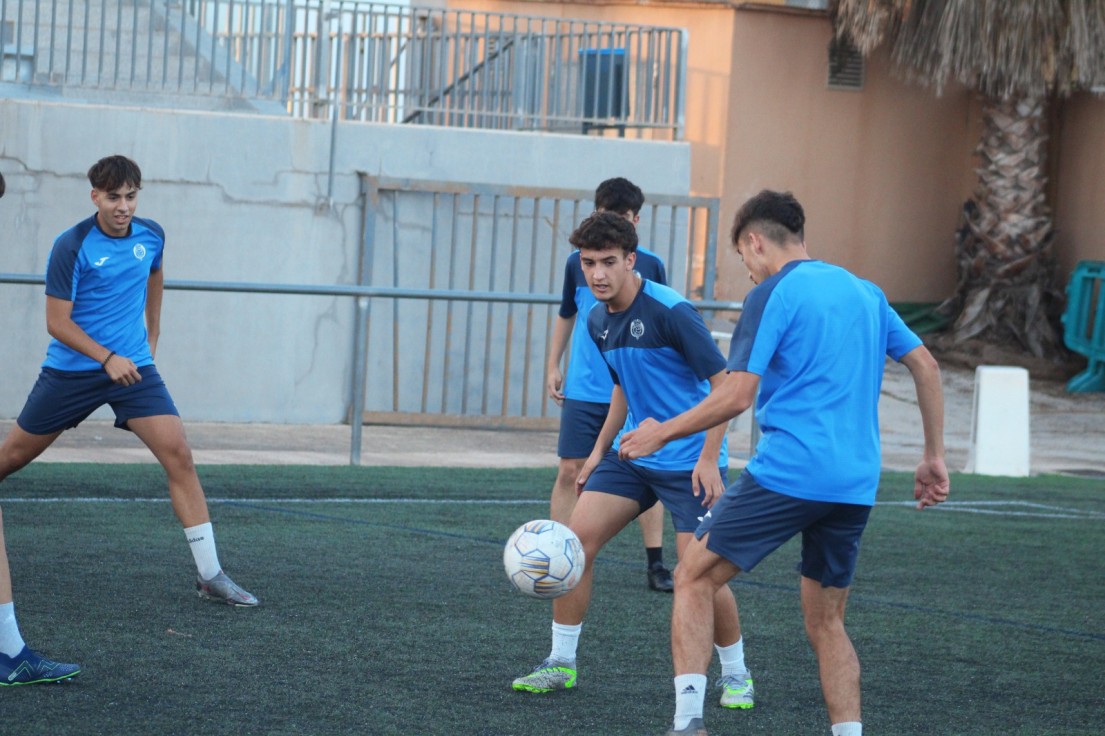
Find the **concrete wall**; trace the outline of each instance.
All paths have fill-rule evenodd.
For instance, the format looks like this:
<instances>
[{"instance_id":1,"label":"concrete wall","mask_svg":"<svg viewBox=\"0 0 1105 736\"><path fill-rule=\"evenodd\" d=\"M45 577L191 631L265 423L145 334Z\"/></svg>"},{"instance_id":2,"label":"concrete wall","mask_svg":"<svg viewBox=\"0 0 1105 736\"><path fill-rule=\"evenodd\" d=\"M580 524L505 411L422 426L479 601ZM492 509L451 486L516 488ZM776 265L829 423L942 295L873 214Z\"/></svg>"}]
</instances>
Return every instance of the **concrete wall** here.
<instances>
[{"instance_id":1,"label":"concrete wall","mask_svg":"<svg viewBox=\"0 0 1105 736\"><path fill-rule=\"evenodd\" d=\"M973 150L978 141L979 111L968 92L949 88L939 99L929 90L890 76L888 60L882 54L868 61L862 90L836 90L827 88L830 23L823 17L761 12L735 13L729 119L726 137L721 220L728 227L739 204L762 188L792 190L807 209L807 243L813 257L837 263L879 284L893 301L938 301L951 294L955 284L954 235L962 205L973 187ZM726 296L742 296L749 287L733 251L724 248L720 273L740 274Z\"/></svg>"},{"instance_id":2,"label":"concrete wall","mask_svg":"<svg viewBox=\"0 0 1105 736\"><path fill-rule=\"evenodd\" d=\"M678 195L689 191L689 146L586 137L345 123L337 128L333 188L329 199L331 124L256 115L82 105L29 99L0 98L0 169L7 181L7 194L0 202L0 272L42 274L55 236L93 211L85 171L100 156L119 153L135 158L144 171L138 214L160 221L167 233L165 272L168 279L327 285L356 283L362 217L357 172L389 177L565 189L592 189L600 179L630 172L646 191ZM185 418L200 421L331 423L345 420L350 400L353 302L346 298L167 291L157 361ZM16 417L35 378L47 344L42 287L0 284L0 330L5 348L4 382L0 383L0 417Z\"/></svg>"}]
</instances>

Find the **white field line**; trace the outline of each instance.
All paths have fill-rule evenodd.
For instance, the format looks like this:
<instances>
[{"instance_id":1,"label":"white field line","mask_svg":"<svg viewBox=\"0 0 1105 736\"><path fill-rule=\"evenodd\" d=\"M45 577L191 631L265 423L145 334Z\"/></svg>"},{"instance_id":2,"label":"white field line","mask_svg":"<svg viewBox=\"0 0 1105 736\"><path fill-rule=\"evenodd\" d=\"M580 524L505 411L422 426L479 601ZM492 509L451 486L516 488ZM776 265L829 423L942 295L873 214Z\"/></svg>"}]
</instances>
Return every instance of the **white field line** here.
<instances>
[{"instance_id":1,"label":"white field line","mask_svg":"<svg viewBox=\"0 0 1105 736\"><path fill-rule=\"evenodd\" d=\"M447 505L515 505L548 504L548 499L435 499L413 498L219 498L208 498L208 503L265 504L389 504L393 503ZM80 497L64 498L43 498L21 497L7 498L0 496L0 505L7 503L40 503L44 504L89 503L127 504L132 503L169 503L169 498Z\"/></svg>"},{"instance_id":2,"label":"white field line","mask_svg":"<svg viewBox=\"0 0 1105 736\"><path fill-rule=\"evenodd\" d=\"M1021 500L1008 500L980 501L948 501L927 510L941 510L1014 517L1089 519L1105 519L1105 512L1075 509ZM897 501L893 502L879 502L877 506L915 507L917 502L909 501ZM1030 511L1006 510L1002 507L1023 508Z\"/></svg>"},{"instance_id":3,"label":"white field line","mask_svg":"<svg viewBox=\"0 0 1105 736\"><path fill-rule=\"evenodd\" d=\"M942 510L1010 517L1085 519L1105 519L1105 512L1067 508L1028 501L1011 499L996 501L949 501L927 511ZM547 499L436 499L414 498L253 498L247 499L209 498L210 503L259 504L339 504L362 505L397 504L514 506L548 504ZM6 503L77 504L105 503L110 504L147 503L169 503L169 498L76 497L70 498L42 498L20 497L5 498L0 495L0 506ZM915 502L909 501L878 502L878 507L915 507Z\"/></svg>"}]
</instances>

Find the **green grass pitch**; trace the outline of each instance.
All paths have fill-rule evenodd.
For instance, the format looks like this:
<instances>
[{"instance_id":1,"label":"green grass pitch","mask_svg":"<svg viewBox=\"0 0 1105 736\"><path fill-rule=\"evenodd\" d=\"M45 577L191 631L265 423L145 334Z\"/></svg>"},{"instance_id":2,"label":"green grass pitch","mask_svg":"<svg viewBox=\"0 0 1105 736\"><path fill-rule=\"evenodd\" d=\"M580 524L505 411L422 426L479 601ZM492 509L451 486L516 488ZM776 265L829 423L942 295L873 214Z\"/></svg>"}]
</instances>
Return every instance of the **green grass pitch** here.
<instances>
[{"instance_id":1,"label":"green grass pitch","mask_svg":"<svg viewBox=\"0 0 1105 736\"><path fill-rule=\"evenodd\" d=\"M673 705L668 629L671 597L647 590L639 533L634 524L608 546L597 562L595 596L582 633L577 689L547 696L513 693L509 682L543 659L549 648L549 605L512 593L501 567L501 543L521 522L545 516L555 469L507 470L227 466L202 467L222 562L231 575L263 600L255 611L202 603L192 590L193 566L156 465L34 464L0 486L20 624L27 642L49 656L81 662L85 672L70 684L0 689L0 733L116 734L477 734L491 736L660 734L669 726ZM1101 674L1105 667L1105 482L1049 476L1011 480L956 475L951 506L919 513L910 507L911 477L887 473L867 531L849 609L848 624L863 665L865 724L871 734L1100 735L1105 719ZM727 712L706 701L710 734L828 734L813 658L804 638L797 597L797 546L792 542L733 585L739 600L758 701L752 712Z\"/></svg>"}]
</instances>

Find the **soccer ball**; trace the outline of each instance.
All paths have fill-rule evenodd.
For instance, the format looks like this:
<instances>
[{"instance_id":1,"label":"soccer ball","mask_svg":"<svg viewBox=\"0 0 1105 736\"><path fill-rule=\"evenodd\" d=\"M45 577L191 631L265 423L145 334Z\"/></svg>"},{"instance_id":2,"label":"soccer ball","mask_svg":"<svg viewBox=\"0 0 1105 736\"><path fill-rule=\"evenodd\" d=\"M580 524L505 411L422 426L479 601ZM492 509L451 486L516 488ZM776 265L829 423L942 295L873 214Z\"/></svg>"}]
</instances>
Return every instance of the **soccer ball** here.
<instances>
[{"instance_id":1,"label":"soccer ball","mask_svg":"<svg viewBox=\"0 0 1105 736\"><path fill-rule=\"evenodd\" d=\"M503 561L507 576L515 589L528 596L544 599L556 598L569 592L578 584L584 570L585 555L578 537L566 525L550 520L534 520L520 526L509 538L504 548Z\"/></svg>"}]
</instances>

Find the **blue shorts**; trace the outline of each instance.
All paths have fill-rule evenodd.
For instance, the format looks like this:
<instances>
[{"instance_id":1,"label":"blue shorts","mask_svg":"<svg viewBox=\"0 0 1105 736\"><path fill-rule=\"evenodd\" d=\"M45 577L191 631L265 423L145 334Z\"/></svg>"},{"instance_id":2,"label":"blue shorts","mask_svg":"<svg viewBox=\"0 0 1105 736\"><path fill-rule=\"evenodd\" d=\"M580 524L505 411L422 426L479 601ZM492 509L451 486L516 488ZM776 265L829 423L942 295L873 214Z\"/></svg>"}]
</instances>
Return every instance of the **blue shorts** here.
<instances>
[{"instance_id":1,"label":"blue shorts","mask_svg":"<svg viewBox=\"0 0 1105 736\"><path fill-rule=\"evenodd\" d=\"M802 575L820 582L825 587L846 588L851 584L858 556L861 536L872 507L864 505L804 500L765 489L745 470L715 504L696 531L696 539L708 534L707 548L747 572L796 534L802 534L801 561L797 569Z\"/></svg>"},{"instance_id":2,"label":"blue shorts","mask_svg":"<svg viewBox=\"0 0 1105 736\"><path fill-rule=\"evenodd\" d=\"M627 498L637 501L642 512L652 507L658 500L670 511L676 532L693 532L699 525L707 509L702 506L702 496L694 496L692 488L692 471L664 471L651 469L620 459L616 451L609 451L589 477L583 490L600 492ZM722 483L727 483L727 468L720 467Z\"/></svg>"},{"instance_id":3,"label":"blue shorts","mask_svg":"<svg viewBox=\"0 0 1105 736\"><path fill-rule=\"evenodd\" d=\"M561 410L560 428L558 442L558 457L576 459L589 457L593 449L609 410L609 404L575 400L565 398Z\"/></svg>"},{"instance_id":4,"label":"blue shorts","mask_svg":"<svg viewBox=\"0 0 1105 736\"><path fill-rule=\"evenodd\" d=\"M115 426L127 430L127 421L133 418L179 414L163 380L153 364L137 368L143 379L129 386L122 386L113 382L105 371L63 371L47 367L42 368L38 378L17 421L19 426L28 433L42 435L76 427L98 408L106 404L110 405L116 416Z\"/></svg>"}]
</instances>

